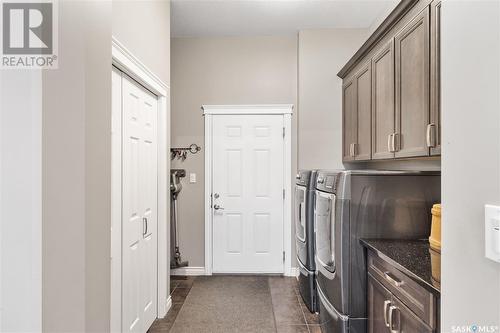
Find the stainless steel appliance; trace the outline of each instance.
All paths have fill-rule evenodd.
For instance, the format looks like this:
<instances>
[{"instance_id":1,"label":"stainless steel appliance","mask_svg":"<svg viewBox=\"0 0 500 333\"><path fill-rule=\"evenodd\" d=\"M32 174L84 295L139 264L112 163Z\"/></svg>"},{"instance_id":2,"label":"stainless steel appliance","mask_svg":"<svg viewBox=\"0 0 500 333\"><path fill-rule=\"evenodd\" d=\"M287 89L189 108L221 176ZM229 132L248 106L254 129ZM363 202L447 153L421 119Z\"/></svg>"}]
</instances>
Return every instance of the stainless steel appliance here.
<instances>
[{"instance_id":1,"label":"stainless steel appliance","mask_svg":"<svg viewBox=\"0 0 500 333\"><path fill-rule=\"evenodd\" d=\"M310 312L317 312L317 295L315 277L314 244L314 198L317 172L314 170L300 170L297 175L296 179L295 196L295 220L297 260L300 273L298 278L298 282L300 294Z\"/></svg>"},{"instance_id":2,"label":"stainless steel appliance","mask_svg":"<svg viewBox=\"0 0 500 333\"><path fill-rule=\"evenodd\" d=\"M316 182L315 207L315 256L320 318L323 332L333 332L366 333L366 254L359 242L360 238L422 239L428 237L430 229L430 210L433 203L440 201L440 173L430 172L365 171L319 171Z\"/></svg>"}]
</instances>

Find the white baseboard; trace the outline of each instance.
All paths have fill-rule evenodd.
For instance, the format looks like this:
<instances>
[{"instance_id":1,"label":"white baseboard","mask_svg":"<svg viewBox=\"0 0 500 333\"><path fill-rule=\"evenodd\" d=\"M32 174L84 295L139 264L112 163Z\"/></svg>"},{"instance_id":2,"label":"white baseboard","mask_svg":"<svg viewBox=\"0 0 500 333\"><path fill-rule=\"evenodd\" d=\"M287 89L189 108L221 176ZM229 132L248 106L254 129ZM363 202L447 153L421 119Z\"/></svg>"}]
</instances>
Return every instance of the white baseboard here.
<instances>
[{"instance_id":1,"label":"white baseboard","mask_svg":"<svg viewBox=\"0 0 500 333\"><path fill-rule=\"evenodd\" d=\"M169 295L167 299L166 306L166 313L167 315L172 306L172 299L170 295Z\"/></svg>"},{"instance_id":2,"label":"white baseboard","mask_svg":"<svg viewBox=\"0 0 500 333\"><path fill-rule=\"evenodd\" d=\"M299 268L297 267L292 267L283 275L291 277L298 277L298 276L300 273Z\"/></svg>"},{"instance_id":3,"label":"white baseboard","mask_svg":"<svg viewBox=\"0 0 500 333\"><path fill-rule=\"evenodd\" d=\"M163 302L161 302L160 308L158 312L158 318L165 318L165 317L172 306L172 300L170 295L168 295L168 298Z\"/></svg>"},{"instance_id":4,"label":"white baseboard","mask_svg":"<svg viewBox=\"0 0 500 333\"><path fill-rule=\"evenodd\" d=\"M184 267L173 269L171 269L171 275L178 276L201 276L206 275L205 268L203 267L191 267L187 266L189 267ZM283 274L286 276L292 277L296 277L298 276L300 272L298 267L292 267Z\"/></svg>"},{"instance_id":5,"label":"white baseboard","mask_svg":"<svg viewBox=\"0 0 500 333\"><path fill-rule=\"evenodd\" d=\"M191 267L187 266L189 267L184 267L173 269L171 269L171 275L180 276L200 276L205 275L205 268L203 267Z\"/></svg>"}]
</instances>

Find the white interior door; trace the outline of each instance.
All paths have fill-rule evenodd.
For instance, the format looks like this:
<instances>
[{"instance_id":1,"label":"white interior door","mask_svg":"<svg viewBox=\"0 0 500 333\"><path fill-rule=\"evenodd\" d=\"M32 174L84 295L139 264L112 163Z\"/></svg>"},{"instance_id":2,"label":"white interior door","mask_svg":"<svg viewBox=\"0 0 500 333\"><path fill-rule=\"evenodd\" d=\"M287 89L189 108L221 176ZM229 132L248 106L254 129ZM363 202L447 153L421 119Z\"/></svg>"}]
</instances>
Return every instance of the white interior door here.
<instances>
[{"instance_id":1,"label":"white interior door","mask_svg":"<svg viewBox=\"0 0 500 333\"><path fill-rule=\"evenodd\" d=\"M121 282L122 276L122 231L121 227L122 223L122 202L121 198L122 188L122 175L121 171L122 167L122 151L121 147L122 143L122 73L117 68L113 67L112 72L112 125L111 132L112 141L111 194L111 294L110 329L111 333L116 333L121 332L121 325L122 321L121 312L122 286Z\"/></svg>"},{"instance_id":2,"label":"white interior door","mask_svg":"<svg viewBox=\"0 0 500 333\"><path fill-rule=\"evenodd\" d=\"M122 74L122 206L122 332L146 332L156 318L157 310L156 292L157 286L157 106L157 98L133 80Z\"/></svg>"},{"instance_id":3,"label":"white interior door","mask_svg":"<svg viewBox=\"0 0 500 333\"><path fill-rule=\"evenodd\" d=\"M284 164L284 148L283 135L284 119L282 115L214 115L213 122L212 158L213 162L213 209L213 273L284 273L283 257L283 218Z\"/></svg>"}]
</instances>

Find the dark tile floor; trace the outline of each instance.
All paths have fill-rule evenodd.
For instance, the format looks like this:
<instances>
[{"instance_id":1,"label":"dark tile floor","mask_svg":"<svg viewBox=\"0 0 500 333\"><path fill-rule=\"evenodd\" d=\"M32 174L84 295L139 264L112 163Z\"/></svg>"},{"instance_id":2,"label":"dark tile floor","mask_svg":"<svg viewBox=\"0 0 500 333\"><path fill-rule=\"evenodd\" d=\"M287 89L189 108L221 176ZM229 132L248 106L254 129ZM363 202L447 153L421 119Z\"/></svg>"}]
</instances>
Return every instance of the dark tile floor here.
<instances>
[{"instance_id":1,"label":"dark tile floor","mask_svg":"<svg viewBox=\"0 0 500 333\"><path fill-rule=\"evenodd\" d=\"M149 331L150 333L205 332L231 332L308 333L317 333L321 332L318 322L318 316L309 312L298 292L296 278L273 276L213 276L211 277L172 277L171 284L172 307L166 317L155 322Z\"/></svg>"}]
</instances>

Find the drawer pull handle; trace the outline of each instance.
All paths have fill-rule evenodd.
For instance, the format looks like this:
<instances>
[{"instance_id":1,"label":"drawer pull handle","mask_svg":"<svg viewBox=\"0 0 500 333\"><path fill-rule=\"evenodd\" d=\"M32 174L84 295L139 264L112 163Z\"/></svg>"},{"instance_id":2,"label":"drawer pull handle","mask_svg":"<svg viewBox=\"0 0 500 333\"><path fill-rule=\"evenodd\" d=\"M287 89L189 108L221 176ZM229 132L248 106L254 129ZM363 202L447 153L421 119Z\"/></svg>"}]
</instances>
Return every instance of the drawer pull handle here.
<instances>
[{"instance_id":1,"label":"drawer pull handle","mask_svg":"<svg viewBox=\"0 0 500 333\"><path fill-rule=\"evenodd\" d=\"M388 306L392 303L391 302L390 300L385 300L384 303L384 322L386 327L389 327L389 323L387 315Z\"/></svg>"},{"instance_id":2,"label":"drawer pull handle","mask_svg":"<svg viewBox=\"0 0 500 333\"><path fill-rule=\"evenodd\" d=\"M397 287L399 287L403 285L403 281L398 280L394 275L389 272L384 272L384 275L386 279L387 280L393 284Z\"/></svg>"}]
</instances>

